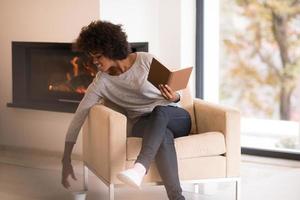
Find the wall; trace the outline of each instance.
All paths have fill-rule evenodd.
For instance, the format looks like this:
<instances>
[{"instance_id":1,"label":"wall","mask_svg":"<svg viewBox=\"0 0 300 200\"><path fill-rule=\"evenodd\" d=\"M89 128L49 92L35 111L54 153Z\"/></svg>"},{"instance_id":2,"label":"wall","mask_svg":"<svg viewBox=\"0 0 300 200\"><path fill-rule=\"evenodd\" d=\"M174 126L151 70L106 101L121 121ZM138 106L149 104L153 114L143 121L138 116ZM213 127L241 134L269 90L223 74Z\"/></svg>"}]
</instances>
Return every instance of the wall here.
<instances>
[{"instance_id":1,"label":"wall","mask_svg":"<svg viewBox=\"0 0 300 200\"><path fill-rule=\"evenodd\" d=\"M127 34L129 42L140 42L149 41L149 52L158 52L159 50L158 43L159 45L158 36L158 27L157 25L159 20L158 13L158 0L142 0L144 1L136 0L100 0L100 18L117 24L122 24L124 30Z\"/></svg>"},{"instance_id":2,"label":"wall","mask_svg":"<svg viewBox=\"0 0 300 200\"><path fill-rule=\"evenodd\" d=\"M183 1L179 1L181 2L181 18L180 16L181 21L180 38L180 56L181 60L180 62L180 66L191 66L195 67L196 47L196 43L195 45L196 39L196 0L187 0ZM195 97L195 68L192 72L191 78L189 82L190 90L193 97Z\"/></svg>"},{"instance_id":3,"label":"wall","mask_svg":"<svg viewBox=\"0 0 300 200\"><path fill-rule=\"evenodd\" d=\"M179 0L142 0L144 1L136 0L101 0L100 13L100 18L114 23L123 24L123 27L127 34L129 42L136 42L149 41L149 52L158 57L161 62L171 67L188 66L195 66L195 0L187 0L183 1ZM194 72L190 81L190 88L193 95L194 95Z\"/></svg>"},{"instance_id":4,"label":"wall","mask_svg":"<svg viewBox=\"0 0 300 200\"><path fill-rule=\"evenodd\" d=\"M53 151L62 151L63 149L65 134L69 123L73 115L66 113L41 111L28 109L10 108L6 107L6 103L12 101L11 41L31 41L54 42L72 42L77 36L82 26L87 24L92 20L99 19L99 0L89 0L88 4L85 0L53 0L49 1L31 0L22 1L16 0L1 0L0 5L0 42L1 46L0 51L1 58L0 65L0 144L6 145L35 148ZM74 152L81 152L80 140L75 147Z\"/></svg>"},{"instance_id":5,"label":"wall","mask_svg":"<svg viewBox=\"0 0 300 200\"><path fill-rule=\"evenodd\" d=\"M219 58L220 60L219 53L220 49L219 40L220 35L219 30L219 7L220 1L215 1L205 0L204 3L204 76L204 99L211 102L219 103Z\"/></svg>"}]
</instances>

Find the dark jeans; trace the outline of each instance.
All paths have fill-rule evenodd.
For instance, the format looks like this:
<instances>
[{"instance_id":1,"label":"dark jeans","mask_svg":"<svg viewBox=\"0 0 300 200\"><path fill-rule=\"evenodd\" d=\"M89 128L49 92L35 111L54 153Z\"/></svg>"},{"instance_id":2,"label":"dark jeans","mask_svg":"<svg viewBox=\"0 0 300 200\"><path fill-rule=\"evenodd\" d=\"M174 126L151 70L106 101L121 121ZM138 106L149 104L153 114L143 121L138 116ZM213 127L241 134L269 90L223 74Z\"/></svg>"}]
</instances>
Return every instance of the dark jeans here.
<instances>
[{"instance_id":1,"label":"dark jeans","mask_svg":"<svg viewBox=\"0 0 300 200\"><path fill-rule=\"evenodd\" d=\"M190 133L191 125L191 119L189 113L183 108L171 106L156 106L151 113L141 116L139 120L133 125L132 132L132 136L137 137L142 137L142 147L136 161L143 164L146 168L146 175L153 159L155 160L157 167L164 184L169 200L182 200L186 199L182 195L182 189L180 185L178 174L177 156L174 144L174 138L186 136Z\"/></svg>"}]
</instances>

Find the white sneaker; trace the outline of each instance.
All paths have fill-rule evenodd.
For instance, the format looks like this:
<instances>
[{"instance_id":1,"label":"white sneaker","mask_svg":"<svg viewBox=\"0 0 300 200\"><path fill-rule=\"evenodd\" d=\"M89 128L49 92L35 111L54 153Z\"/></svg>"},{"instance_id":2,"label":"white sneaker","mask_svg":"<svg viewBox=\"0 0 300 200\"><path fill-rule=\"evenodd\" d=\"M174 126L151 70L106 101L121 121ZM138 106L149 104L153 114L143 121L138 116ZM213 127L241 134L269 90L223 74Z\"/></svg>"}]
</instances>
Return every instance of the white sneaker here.
<instances>
[{"instance_id":1,"label":"white sneaker","mask_svg":"<svg viewBox=\"0 0 300 200\"><path fill-rule=\"evenodd\" d=\"M123 171L117 174L117 178L119 179L123 182L135 188L140 189L141 189L141 185L143 177L138 172L133 169L129 169L124 171Z\"/></svg>"}]
</instances>

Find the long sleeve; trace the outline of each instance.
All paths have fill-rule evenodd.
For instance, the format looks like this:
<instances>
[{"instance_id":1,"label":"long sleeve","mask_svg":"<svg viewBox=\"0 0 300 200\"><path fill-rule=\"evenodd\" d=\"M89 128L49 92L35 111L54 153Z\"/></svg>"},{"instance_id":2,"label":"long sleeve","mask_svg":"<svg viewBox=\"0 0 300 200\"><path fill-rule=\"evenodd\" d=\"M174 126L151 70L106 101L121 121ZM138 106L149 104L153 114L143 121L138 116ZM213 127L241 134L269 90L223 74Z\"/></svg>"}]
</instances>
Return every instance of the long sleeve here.
<instances>
[{"instance_id":1,"label":"long sleeve","mask_svg":"<svg viewBox=\"0 0 300 200\"><path fill-rule=\"evenodd\" d=\"M171 102L169 105L181 107L180 101L182 97L182 90L177 91L175 92L179 94L179 100L174 102Z\"/></svg>"},{"instance_id":2,"label":"long sleeve","mask_svg":"<svg viewBox=\"0 0 300 200\"><path fill-rule=\"evenodd\" d=\"M89 112L90 108L98 102L102 97L99 87L101 83L100 78L101 72L98 72L92 83L89 86L84 96L76 110L75 114L68 128L67 133L65 139L66 142L71 141L76 143L79 132Z\"/></svg>"}]
</instances>

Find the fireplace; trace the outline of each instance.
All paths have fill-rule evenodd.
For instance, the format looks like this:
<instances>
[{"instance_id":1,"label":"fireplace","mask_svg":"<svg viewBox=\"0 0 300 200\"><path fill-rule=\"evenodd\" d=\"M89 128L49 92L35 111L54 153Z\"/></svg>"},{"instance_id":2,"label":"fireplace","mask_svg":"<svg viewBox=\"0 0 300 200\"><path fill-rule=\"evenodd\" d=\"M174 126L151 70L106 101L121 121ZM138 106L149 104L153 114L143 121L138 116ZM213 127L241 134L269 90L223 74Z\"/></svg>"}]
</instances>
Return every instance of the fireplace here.
<instances>
[{"instance_id":1,"label":"fireplace","mask_svg":"<svg viewBox=\"0 0 300 200\"><path fill-rule=\"evenodd\" d=\"M13 102L6 105L10 107L15 107L66 112L75 112L76 109L80 101L83 97L88 86L91 83L97 72L97 68L82 54L71 51L71 43L53 43L31 42L12 42L12 66L13 88ZM130 43L131 49L133 52L140 51L148 51L148 42L139 42L137 43Z\"/></svg>"}]
</instances>

